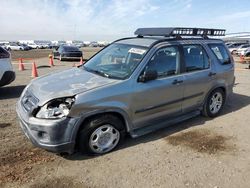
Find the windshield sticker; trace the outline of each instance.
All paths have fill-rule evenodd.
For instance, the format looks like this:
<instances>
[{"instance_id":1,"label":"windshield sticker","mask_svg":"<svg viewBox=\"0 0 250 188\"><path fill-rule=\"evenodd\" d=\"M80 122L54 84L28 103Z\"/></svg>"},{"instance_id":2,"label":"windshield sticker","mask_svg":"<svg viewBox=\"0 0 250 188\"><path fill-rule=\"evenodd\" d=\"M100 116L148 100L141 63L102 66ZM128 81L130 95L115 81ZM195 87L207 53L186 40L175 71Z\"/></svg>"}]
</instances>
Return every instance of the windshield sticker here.
<instances>
[{"instance_id":1,"label":"windshield sticker","mask_svg":"<svg viewBox=\"0 0 250 188\"><path fill-rule=\"evenodd\" d=\"M131 48L129 51L129 53L133 53L143 55L144 54L146 50L142 49L135 48Z\"/></svg>"}]
</instances>

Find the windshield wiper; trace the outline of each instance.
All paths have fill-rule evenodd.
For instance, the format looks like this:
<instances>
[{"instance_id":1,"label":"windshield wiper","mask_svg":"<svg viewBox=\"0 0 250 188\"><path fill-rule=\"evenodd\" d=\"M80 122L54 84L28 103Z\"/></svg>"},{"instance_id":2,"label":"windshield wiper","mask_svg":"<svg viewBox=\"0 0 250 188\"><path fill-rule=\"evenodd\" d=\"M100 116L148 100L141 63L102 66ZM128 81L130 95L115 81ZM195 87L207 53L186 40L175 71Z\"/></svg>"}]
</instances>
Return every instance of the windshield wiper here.
<instances>
[{"instance_id":1,"label":"windshield wiper","mask_svg":"<svg viewBox=\"0 0 250 188\"><path fill-rule=\"evenodd\" d=\"M116 79L120 79L122 78L118 77L111 75L99 70L96 70L88 68L85 66L83 66L86 71L94 73L102 76L107 78Z\"/></svg>"}]
</instances>

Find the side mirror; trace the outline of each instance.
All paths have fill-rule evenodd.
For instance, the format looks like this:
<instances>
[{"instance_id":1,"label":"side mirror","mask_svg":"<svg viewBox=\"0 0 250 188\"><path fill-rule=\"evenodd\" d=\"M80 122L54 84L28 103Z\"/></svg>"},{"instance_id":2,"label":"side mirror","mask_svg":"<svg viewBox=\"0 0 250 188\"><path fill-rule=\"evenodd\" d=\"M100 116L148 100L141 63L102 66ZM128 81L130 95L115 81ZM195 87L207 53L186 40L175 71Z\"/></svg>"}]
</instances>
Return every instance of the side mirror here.
<instances>
[{"instance_id":1,"label":"side mirror","mask_svg":"<svg viewBox=\"0 0 250 188\"><path fill-rule=\"evenodd\" d=\"M157 71L153 70L148 70L144 71L142 75L139 77L138 81L141 82L147 82L148 81L157 79L158 76Z\"/></svg>"}]
</instances>

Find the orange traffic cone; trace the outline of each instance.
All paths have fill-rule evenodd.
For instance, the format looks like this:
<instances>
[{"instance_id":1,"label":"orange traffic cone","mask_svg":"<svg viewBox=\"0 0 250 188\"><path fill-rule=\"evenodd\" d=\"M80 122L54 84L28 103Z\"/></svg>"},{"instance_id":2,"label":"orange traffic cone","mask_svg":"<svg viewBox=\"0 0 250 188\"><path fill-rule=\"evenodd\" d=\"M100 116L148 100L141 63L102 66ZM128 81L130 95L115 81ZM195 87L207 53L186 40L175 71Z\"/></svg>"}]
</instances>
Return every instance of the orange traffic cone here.
<instances>
[{"instance_id":1,"label":"orange traffic cone","mask_svg":"<svg viewBox=\"0 0 250 188\"><path fill-rule=\"evenodd\" d=\"M32 65L32 75L31 75L33 78L38 77L37 67L36 66L35 62L33 62Z\"/></svg>"},{"instance_id":2,"label":"orange traffic cone","mask_svg":"<svg viewBox=\"0 0 250 188\"><path fill-rule=\"evenodd\" d=\"M244 63L244 59L243 55L240 55L240 63Z\"/></svg>"},{"instance_id":3,"label":"orange traffic cone","mask_svg":"<svg viewBox=\"0 0 250 188\"><path fill-rule=\"evenodd\" d=\"M50 67L54 66L53 59L53 57L51 55L49 58L49 63Z\"/></svg>"},{"instance_id":4,"label":"orange traffic cone","mask_svg":"<svg viewBox=\"0 0 250 188\"><path fill-rule=\"evenodd\" d=\"M19 60L19 71L21 71L25 70L24 67L24 65L21 57Z\"/></svg>"}]
</instances>

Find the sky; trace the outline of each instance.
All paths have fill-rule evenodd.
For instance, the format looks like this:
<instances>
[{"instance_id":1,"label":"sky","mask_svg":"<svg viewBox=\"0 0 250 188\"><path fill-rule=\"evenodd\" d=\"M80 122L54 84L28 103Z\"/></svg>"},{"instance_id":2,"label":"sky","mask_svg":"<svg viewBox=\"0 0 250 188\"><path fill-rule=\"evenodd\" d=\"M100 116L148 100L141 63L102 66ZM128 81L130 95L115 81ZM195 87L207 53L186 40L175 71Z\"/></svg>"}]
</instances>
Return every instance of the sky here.
<instances>
[{"instance_id":1,"label":"sky","mask_svg":"<svg viewBox=\"0 0 250 188\"><path fill-rule=\"evenodd\" d=\"M122 37L133 36L136 29L140 27L193 27L222 28L227 30L227 33L240 32L250 32L250 0L167 0L1 0L0 5L0 40L57 40L112 41Z\"/></svg>"}]
</instances>

